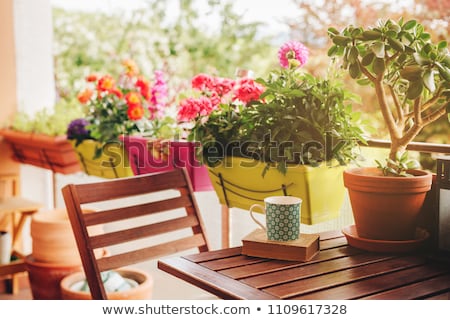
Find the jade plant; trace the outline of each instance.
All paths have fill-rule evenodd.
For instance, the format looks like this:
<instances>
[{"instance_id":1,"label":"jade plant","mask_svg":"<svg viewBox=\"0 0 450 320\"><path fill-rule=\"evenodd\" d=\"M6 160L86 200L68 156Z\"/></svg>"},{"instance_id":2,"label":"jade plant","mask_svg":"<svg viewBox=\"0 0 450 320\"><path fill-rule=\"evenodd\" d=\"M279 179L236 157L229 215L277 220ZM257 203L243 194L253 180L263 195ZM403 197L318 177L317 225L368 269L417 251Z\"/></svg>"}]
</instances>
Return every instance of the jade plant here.
<instances>
[{"instance_id":1,"label":"jade plant","mask_svg":"<svg viewBox=\"0 0 450 320\"><path fill-rule=\"evenodd\" d=\"M362 85L369 85L374 88L380 110L389 133L391 144L389 156L391 163L396 162L399 154L403 154L407 147L425 126L429 125L447 114L450 122L450 57L447 41L441 41L433 44L430 33L426 32L423 25L414 20L410 20L406 22L401 19L394 21L389 19L384 21L379 21L377 25L365 28L350 25L340 31L332 27L328 29L328 33L333 43L328 52L330 57L341 57L342 67L349 72L350 76Z\"/></svg>"}]
</instances>

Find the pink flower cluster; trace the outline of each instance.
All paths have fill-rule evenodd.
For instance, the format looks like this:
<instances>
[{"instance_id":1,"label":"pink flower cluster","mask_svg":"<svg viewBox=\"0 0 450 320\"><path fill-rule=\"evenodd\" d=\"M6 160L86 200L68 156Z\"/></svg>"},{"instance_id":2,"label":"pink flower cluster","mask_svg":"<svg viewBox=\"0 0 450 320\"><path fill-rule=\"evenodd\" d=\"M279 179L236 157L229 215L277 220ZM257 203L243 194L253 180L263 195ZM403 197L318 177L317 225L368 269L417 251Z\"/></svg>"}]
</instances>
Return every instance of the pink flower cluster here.
<instances>
[{"instance_id":1,"label":"pink flower cluster","mask_svg":"<svg viewBox=\"0 0 450 320\"><path fill-rule=\"evenodd\" d=\"M167 105L168 95L168 88L167 83L164 78L164 73L157 69L154 73L154 81L153 85L151 89L151 94L150 101L151 105L149 107L152 119L157 118L161 118L164 113L164 109Z\"/></svg>"},{"instance_id":2,"label":"pink flower cluster","mask_svg":"<svg viewBox=\"0 0 450 320\"><path fill-rule=\"evenodd\" d=\"M181 102L178 111L178 121L190 121L194 120L198 117L208 116L222 104L237 103L245 104L254 100L258 100L260 96L264 91L264 87L250 78L243 78L236 80L228 79L230 78L215 77L205 74L197 74L191 81L191 88L202 93L200 97L188 98Z\"/></svg>"},{"instance_id":3,"label":"pink flower cluster","mask_svg":"<svg viewBox=\"0 0 450 320\"><path fill-rule=\"evenodd\" d=\"M306 46L299 42L295 41L288 41L281 46L278 52L278 56L280 64L283 68L290 68L290 61L297 61L296 67L300 67L304 65L307 61L309 56L309 51Z\"/></svg>"}]
</instances>

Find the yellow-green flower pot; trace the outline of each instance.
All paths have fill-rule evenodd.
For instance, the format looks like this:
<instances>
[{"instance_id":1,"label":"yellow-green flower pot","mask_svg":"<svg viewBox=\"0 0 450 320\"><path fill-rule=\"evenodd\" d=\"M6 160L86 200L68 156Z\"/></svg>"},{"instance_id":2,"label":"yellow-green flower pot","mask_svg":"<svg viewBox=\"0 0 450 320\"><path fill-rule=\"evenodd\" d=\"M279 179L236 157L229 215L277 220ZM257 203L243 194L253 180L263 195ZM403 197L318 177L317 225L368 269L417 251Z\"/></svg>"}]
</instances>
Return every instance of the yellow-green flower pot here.
<instances>
[{"instance_id":1,"label":"yellow-green flower pot","mask_svg":"<svg viewBox=\"0 0 450 320\"><path fill-rule=\"evenodd\" d=\"M78 146L74 146L76 142L72 141L80 162L81 167L86 174L106 178L111 178L128 177L134 175L130 165L128 156L123 146L123 144L118 142L102 144L94 140L83 140ZM101 157L95 158L95 153L96 147L98 148L102 147Z\"/></svg>"},{"instance_id":2,"label":"yellow-green flower pot","mask_svg":"<svg viewBox=\"0 0 450 320\"><path fill-rule=\"evenodd\" d=\"M208 168L211 181L219 199L220 203L228 206L248 210L252 204L258 203L264 205L264 198L276 195L287 195L299 197L303 200L301 208L301 223L311 225L331 220L339 217L346 191L343 182L343 172L346 167L337 165L330 166L326 164L316 167L301 165L290 165L285 176L274 167L269 169L263 178L262 174L266 164L256 160L237 157L228 157L219 166Z\"/></svg>"}]
</instances>

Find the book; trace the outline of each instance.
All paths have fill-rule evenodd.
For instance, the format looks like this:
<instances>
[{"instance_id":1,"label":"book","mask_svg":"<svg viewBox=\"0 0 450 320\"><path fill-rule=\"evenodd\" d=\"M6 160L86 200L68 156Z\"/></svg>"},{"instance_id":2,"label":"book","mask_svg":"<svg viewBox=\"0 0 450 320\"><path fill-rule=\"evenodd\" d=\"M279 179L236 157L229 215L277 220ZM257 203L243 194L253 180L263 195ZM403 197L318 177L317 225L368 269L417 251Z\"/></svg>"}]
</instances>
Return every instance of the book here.
<instances>
[{"instance_id":1,"label":"book","mask_svg":"<svg viewBox=\"0 0 450 320\"><path fill-rule=\"evenodd\" d=\"M300 233L298 240L284 241L276 241L268 240L265 230L260 229L256 229L242 239L243 246L242 247L242 254L256 257L305 262L310 260L320 251L319 234L310 234Z\"/></svg>"}]
</instances>

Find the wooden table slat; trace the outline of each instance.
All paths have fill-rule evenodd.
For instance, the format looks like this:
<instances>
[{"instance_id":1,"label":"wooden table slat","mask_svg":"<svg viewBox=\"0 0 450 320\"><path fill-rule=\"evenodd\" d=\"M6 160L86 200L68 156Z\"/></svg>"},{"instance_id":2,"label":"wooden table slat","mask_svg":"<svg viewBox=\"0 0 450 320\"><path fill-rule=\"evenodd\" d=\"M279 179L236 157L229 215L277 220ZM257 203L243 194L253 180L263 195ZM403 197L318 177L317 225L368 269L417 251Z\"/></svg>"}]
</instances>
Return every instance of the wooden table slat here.
<instances>
[{"instance_id":1,"label":"wooden table slat","mask_svg":"<svg viewBox=\"0 0 450 320\"><path fill-rule=\"evenodd\" d=\"M285 283L264 289L263 291L283 299L289 298L301 294L325 289L363 279L387 273L420 265L424 263L426 259L419 257L401 257L369 264L365 264L361 266L321 275L313 277Z\"/></svg>"},{"instance_id":2,"label":"wooden table slat","mask_svg":"<svg viewBox=\"0 0 450 320\"><path fill-rule=\"evenodd\" d=\"M428 278L442 275L446 271L442 268L431 268L427 265L423 265L398 271L359 281L348 283L324 290L314 292L307 294L303 294L292 298L295 299L309 300L360 299L370 295L375 298L377 294L383 291L397 288L400 286L405 286L409 284L418 282ZM416 298L421 295L416 292L407 292L401 291L407 295L397 296L397 299L404 299L408 296L412 299Z\"/></svg>"},{"instance_id":3,"label":"wooden table slat","mask_svg":"<svg viewBox=\"0 0 450 320\"><path fill-rule=\"evenodd\" d=\"M224 299L255 299L272 300L277 298L269 294L256 289L239 282L234 281L230 281L230 278L203 267L193 262L179 257L163 259L158 261L158 268L164 271L168 271L173 275L203 289Z\"/></svg>"},{"instance_id":4,"label":"wooden table slat","mask_svg":"<svg viewBox=\"0 0 450 320\"><path fill-rule=\"evenodd\" d=\"M190 261L197 263L205 262L206 261L215 260L223 258L227 258L233 256L237 256L241 255L242 248L238 247L233 247L235 248L229 248L212 251L194 254L185 256L184 258Z\"/></svg>"},{"instance_id":5,"label":"wooden table slat","mask_svg":"<svg viewBox=\"0 0 450 320\"><path fill-rule=\"evenodd\" d=\"M450 282L450 273L442 275L435 277L419 282L414 283L397 288L387 291L372 295L362 299L377 300L384 300L391 299L389 300L408 299L423 299L431 295L434 295L436 292L448 290L448 285ZM430 269L425 271L427 272L422 273L422 278L426 279L427 277L434 276ZM411 281L413 277L407 277L407 280Z\"/></svg>"},{"instance_id":6,"label":"wooden table slat","mask_svg":"<svg viewBox=\"0 0 450 320\"><path fill-rule=\"evenodd\" d=\"M320 243L320 250L324 250L341 246L345 246L347 245L347 241L345 237L338 237L340 238L336 238L321 240Z\"/></svg>"},{"instance_id":7,"label":"wooden table slat","mask_svg":"<svg viewBox=\"0 0 450 320\"><path fill-rule=\"evenodd\" d=\"M391 256L367 254L353 256L340 258L322 262L318 264L309 264L289 269L265 274L242 279L242 282L261 289L267 287L284 283L288 283L294 281L314 277L348 269L349 264L354 268L363 266L394 258Z\"/></svg>"},{"instance_id":8,"label":"wooden table slat","mask_svg":"<svg viewBox=\"0 0 450 320\"><path fill-rule=\"evenodd\" d=\"M208 261L200 263L199 264L211 270L218 271L235 267L246 265L251 265L265 262L269 260L265 258L251 257L240 255L242 256L235 256L228 258L223 258L219 260Z\"/></svg>"},{"instance_id":9,"label":"wooden table slat","mask_svg":"<svg viewBox=\"0 0 450 320\"><path fill-rule=\"evenodd\" d=\"M424 300L450 300L450 288L448 292L446 292L442 293L425 298Z\"/></svg>"},{"instance_id":10,"label":"wooden table slat","mask_svg":"<svg viewBox=\"0 0 450 320\"><path fill-rule=\"evenodd\" d=\"M328 231L322 232L320 234L320 240L325 240L337 238L341 238L344 237L343 233L339 230L330 230L332 231Z\"/></svg>"},{"instance_id":11,"label":"wooden table slat","mask_svg":"<svg viewBox=\"0 0 450 320\"><path fill-rule=\"evenodd\" d=\"M365 253L362 251L348 246L346 247L340 247L323 251L322 251L308 262L301 262L281 260L273 260L261 261L264 263L258 263L247 265L242 265L235 268L229 268L220 272L234 279L241 279L272 272L279 271L300 266L303 266L343 257Z\"/></svg>"}]
</instances>

